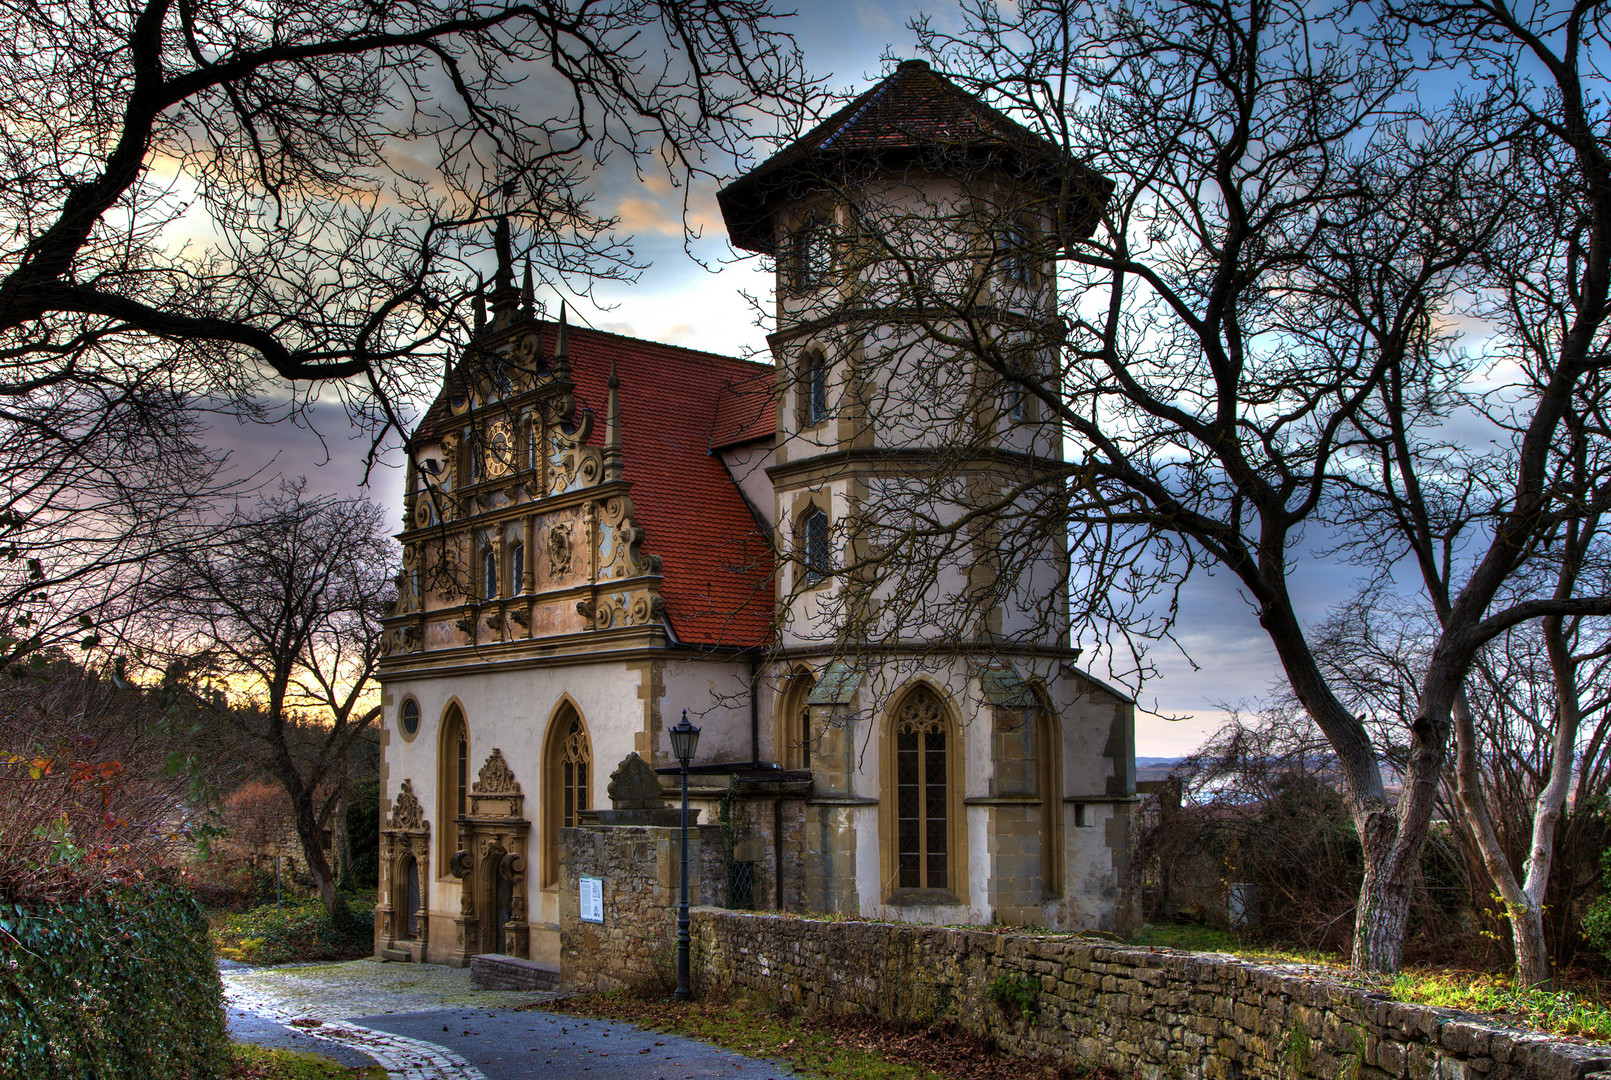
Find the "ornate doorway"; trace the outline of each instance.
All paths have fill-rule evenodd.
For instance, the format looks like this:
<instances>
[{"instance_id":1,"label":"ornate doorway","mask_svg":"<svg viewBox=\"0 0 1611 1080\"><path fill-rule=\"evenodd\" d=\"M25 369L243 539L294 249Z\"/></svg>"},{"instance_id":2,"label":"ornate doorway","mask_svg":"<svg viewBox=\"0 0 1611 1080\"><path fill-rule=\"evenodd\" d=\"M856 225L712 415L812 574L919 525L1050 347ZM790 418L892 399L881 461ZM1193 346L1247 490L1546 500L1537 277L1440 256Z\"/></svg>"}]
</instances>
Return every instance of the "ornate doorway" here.
<instances>
[{"instance_id":1,"label":"ornate doorway","mask_svg":"<svg viewBox=\"0 0 1611 1080\"><path fill-rule=\"evenodd\" d=\"M460 915L455 919L456 943L450 962L464 967L477 953L499 953L525 958L529 955L526 891L526 853L530 824L523 815L523 792L499 749L494 748L468 793L469 812L458 820L460 847L454 854L449 870L461 880Z\"/></svg>"},{"instance_id":2,"label":"ornate doorway","mask_svg":"<svg viewBox=\"0 0 1611 1080\"><path fill-rule=\"evenodd\" d=\"M377 953L390 959L423 962L428 941L428 924L422 889L430 858L430 828L409 780L405 778L386 827L381 830Z\"/></svg>"}]
</instances>

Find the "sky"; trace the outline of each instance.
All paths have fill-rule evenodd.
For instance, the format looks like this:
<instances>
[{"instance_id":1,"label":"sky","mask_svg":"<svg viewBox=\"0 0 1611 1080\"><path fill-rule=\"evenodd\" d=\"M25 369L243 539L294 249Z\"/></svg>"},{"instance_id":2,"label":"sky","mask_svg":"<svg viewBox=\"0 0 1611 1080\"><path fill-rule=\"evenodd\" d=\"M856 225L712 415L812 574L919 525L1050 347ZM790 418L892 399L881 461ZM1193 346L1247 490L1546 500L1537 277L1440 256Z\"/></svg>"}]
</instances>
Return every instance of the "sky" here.
<instances>
[{"instance_id":1,"label":"sky","mask_svg":"<svg viewBox=\"0 0 1611 1080\"><path fill-rule=\"evenodd\" d=\"M681 194L662 179L606 183L599 198L634 236L634 248L650 265L635 283L609 283L598 288L598 304L572 307L573 320L599 329L724 354L744 356L765 352L764 333L745 294L770 304L772 280L755 258L738 259L724 240L712 182L690 193L691 218L703 233L685 249ZM1151 656L1159 671L1137 694L1137 755L1144 757L1176 757L1192 752L1225 719L1226 709L1256 705L1281 676L1277 662L1251 606L1226 573L1190 581L1183 594L1177 635L1180 646L1160 645ZM922 10L918 4L837 0L815 4L792 25L811 72L836 91L860 92L893 69L880 56L915 56L915 36L905 23ZM359 489L368 441L349 433L338 406L313 410L314 429L285 425L217 432L236 468L305 477L314 492L346 493ZM1301 568L1292 583L1300 617L1312 624L1352 592L1350 576L1321 563ZM396 452L370 476L369 496L391 509L391 519L401 523L401 457ZM1109 674L1104 658L1088 649L1080 662L1101 678ZM927 13L935 23L957 18L955 9L948 6ZM557 296L540 296L553 312Z\"/></svg>"}]
</instances>

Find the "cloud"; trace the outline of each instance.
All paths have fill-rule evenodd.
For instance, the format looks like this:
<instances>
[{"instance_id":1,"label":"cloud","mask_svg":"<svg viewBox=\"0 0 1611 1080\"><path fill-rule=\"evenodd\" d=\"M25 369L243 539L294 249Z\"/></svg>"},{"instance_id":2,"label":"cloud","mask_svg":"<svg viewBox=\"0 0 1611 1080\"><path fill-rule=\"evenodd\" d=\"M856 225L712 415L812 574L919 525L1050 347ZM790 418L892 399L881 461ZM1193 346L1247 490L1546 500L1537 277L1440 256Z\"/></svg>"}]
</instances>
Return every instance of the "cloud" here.
<instances>
[{"instance_id":1,"label":"cloud","mask_svg":"<svg viewBox=\"0 0 1611 1080\"><path fill-rule=\"evenodd\" d=\"M670 213L657 201L645 198L629 197L619 201L614 210L624 230L634 233L652 233L662 235L681 235L683 225L680 212Z\"/></svg>"}]
</instances>

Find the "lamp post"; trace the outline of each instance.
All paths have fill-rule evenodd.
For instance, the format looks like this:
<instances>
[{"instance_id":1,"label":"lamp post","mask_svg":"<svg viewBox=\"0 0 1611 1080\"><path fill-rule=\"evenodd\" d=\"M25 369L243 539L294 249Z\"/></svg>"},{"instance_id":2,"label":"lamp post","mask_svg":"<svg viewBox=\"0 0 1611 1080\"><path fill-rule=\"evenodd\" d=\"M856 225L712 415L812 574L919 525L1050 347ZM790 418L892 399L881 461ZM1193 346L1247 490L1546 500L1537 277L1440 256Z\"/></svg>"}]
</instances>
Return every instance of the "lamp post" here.
<instances>
[{"instance_id":1,"label":"lamp post","mask_svg":"<svg viewBox=\"0 0 1611 1080\"><path fill-rule=\"evenodd\" d=\"M678 759L681 769L681 850L680 897L678 913L677 966L677 985L673 996L680 1001L687 1000L691 995L689 972L690 936L689 932L688 795L688 779L690 762L696 751L700 729L690 724L685 709L680 722L669 731L673 754Z\"/></svg>"}]
</instances>

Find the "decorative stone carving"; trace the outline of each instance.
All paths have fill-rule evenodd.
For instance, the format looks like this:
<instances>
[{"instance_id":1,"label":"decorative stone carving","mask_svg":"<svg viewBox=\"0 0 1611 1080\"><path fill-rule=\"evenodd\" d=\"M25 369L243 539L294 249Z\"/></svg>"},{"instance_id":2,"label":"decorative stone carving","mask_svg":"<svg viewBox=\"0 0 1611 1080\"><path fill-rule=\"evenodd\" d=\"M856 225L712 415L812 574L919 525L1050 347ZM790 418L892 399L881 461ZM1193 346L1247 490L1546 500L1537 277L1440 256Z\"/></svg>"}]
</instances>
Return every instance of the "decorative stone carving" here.
<instances>
[{"instance_id":1,"label":"decorative stone carving","mask_svg":"<svg viewBox=\"0 0 1611 1080\"><path fill-rule=\"evenodd\" d=\"M455 620L454 625L462 632L474 638L476 634L476 627L477 621L474 614L467 614Z\"/></svg>"},{"instance_id":2,"label":"decorative stone carving","mask_svg":"<svg viewBox=\"0 0 1611 1080\"><path fill-rule=\"evenodd\" d=\"M523 628L529 627L529 617L526 608L522 605L518 605L510 610L509 615L510 619Z\"/></svg>"},{"instance_id":3,"label":"decorative stone carving","mask_svg":"<svg viewBox=\"0 0 1611 1080\"><path fill-rule=\"evenodd\" d=\"M495 747L479 772L477 781L472 788L472 793L480 795L496 795L521 794L521 788L513 773L499 749Z\"/></svg>"},{"instance_id":4,"label":"decorative stone carving","mask_svg":"<svg viewBox=\"0 0 1611 1080\"><path fill-rule=\"evenodd\" d=\"M470 875L473 870L473 854L467 850L461 849L454 852L449 861L449 871L452 876L462 879Z\"/></svg>"},{"instance_id":5,"label":"decorative stone carving","mask_svg":"<svg viewBox=\"0 0 1611 1080\"><path fill-rule=\"evenodd\" d=\"M411 779L404 779L397 800L393 808L390 827L395 830L415 831L424 827L424 812L412 788Z\"/></svg>"},{"instance_id":6,"label":"decorative stone carving","mask_svg":"<svg viewBox=\"0 0 1611 1080\"><path fill-rule=\"evenodd\" d=\"M601 555L600 577L616 579L661 573L662 564L658 555L644 555L640 549L646 534L634 521L635 508L629 496L619 495L607 499L598 504L601 511L601 526L613 534L609 562L605 562Z\"/></svg>"},{"instance_id":7,"label":"decorative stone carving","mask_svg":"<svg viewBox=\"0 0 1611 1080\"><path fill-rule=\"evenodd\" d=\"M547 541L547 549L549 564L549 573L551 578L559 578L572 572L572 540L569 526L557 523L548 530Z\"/></svg>"}]
</instances>

